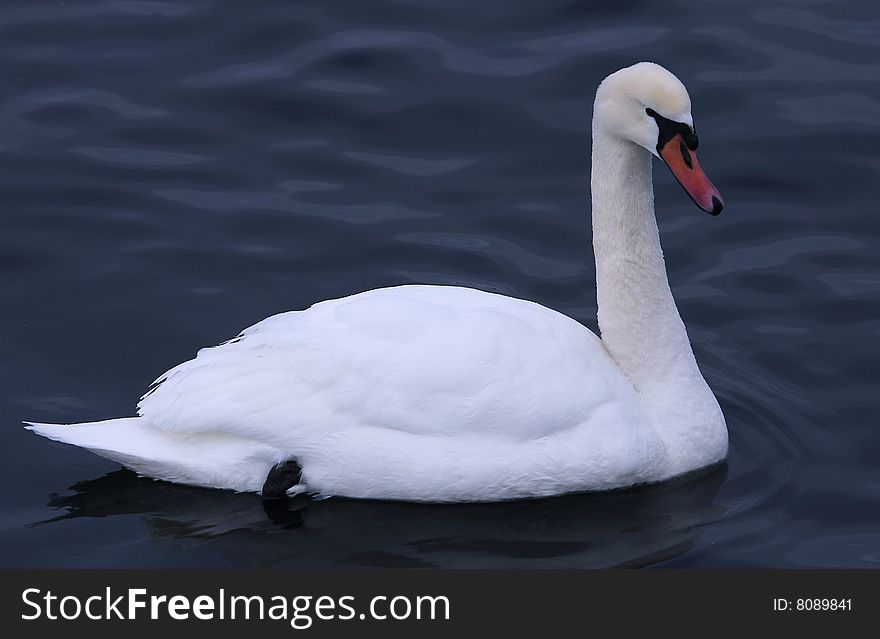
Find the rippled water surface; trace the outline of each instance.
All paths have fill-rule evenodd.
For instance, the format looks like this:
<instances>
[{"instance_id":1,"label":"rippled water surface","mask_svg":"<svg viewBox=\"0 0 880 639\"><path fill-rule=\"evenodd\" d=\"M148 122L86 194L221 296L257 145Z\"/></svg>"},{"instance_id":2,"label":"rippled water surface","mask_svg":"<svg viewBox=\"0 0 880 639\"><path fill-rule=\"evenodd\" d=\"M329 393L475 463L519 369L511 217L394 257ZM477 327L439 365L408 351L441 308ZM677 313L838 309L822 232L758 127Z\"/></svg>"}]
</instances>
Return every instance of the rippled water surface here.
<instances>
[{"instance_id":1,"label":"rippled water surface","mask_svg":"<svg viewBox=\"0 0 880 639\"><path fill-rule=\"evenodd\" d=\"M880 299L880 13L875 2L450 2L435 0L365 2L42 1L0 3L0 382L2 509L0 516L0 566L689 566L880 567L880 369L877 352ZM265 508L259 498L143 480L92 454L35 437L20 427L20 420L68 422L129 415L142 391L161 371L270 314L380 286L417 282L468 285L538 301L595 328L594 272L589 236L588 125L595 86L608 72L646 58L667 65L688 85L701 138L701 161L728 201L717 220L699 213L663 168L656 170L657 208L670 279L699 360L726 413L731 435L730 463L707 473L650 488L495 505L430 506L336 500Z\"/></svg>"}]
</instances>

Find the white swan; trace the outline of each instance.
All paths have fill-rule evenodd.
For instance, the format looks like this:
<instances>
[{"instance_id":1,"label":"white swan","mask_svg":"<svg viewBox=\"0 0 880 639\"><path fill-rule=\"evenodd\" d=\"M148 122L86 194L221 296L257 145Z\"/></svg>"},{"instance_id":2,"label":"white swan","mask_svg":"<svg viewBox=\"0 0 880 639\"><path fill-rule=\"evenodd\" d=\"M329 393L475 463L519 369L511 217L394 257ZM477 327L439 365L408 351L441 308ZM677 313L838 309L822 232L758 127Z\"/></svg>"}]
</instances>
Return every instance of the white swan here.
<instances>
[{"instance_id":1,"label":"white swan","mask_svg":"<svg viewBox=\"0 0 880 639\"><path fill-rule=\"evenodd\" d=\"M149 477L187 484L277 495L307 491L323 495L425 501L487 501L606 489L666 479L723 460L727 451L727 429L719 405L699 370L668 284L653 207L652 154L662 158L697 204L712 215L721 212L722 199L700 168L693 150L697 147L687 90L673 74L653 63L640 63L612 74L599 85L594 106L591 189L600 339L578 322L535 303L466 288L416 285L379 289L273 316L163 374L141 400L136 417L69 425L30 424L28 428L48 438L84 447Z\"/></svg>"}]
</instances>

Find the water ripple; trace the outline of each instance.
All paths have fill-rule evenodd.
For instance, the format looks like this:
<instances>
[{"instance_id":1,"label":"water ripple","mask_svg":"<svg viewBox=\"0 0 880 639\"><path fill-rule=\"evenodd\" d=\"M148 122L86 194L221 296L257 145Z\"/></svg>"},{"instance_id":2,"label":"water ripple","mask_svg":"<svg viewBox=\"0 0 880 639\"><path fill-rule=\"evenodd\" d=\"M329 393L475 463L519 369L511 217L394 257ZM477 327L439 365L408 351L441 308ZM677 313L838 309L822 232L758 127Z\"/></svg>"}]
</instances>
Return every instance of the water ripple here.
<instances>
[{"instance_id":1,"label":"water ripple","mask_svg":"<svg viewBox=\"0 0 880 639\"><path fill-rule=\"evenodd\" d=\"M74 150L85 156L107 162L149 167L154 166L183 166L202 163L207 159L199 155L150 149L95 147L80 147Z\"/></svg>"},{"instance_id":2,"label":"water ripple","mask_svg":"<svg viewBox=\"0 0 880 639\"><path fill-rule=\"evenodd\" d=\"M438 215L427 211L412 209L394 202L378 202L367 204L341 204L337 205L298 201L280 193L254 192L210 191L187 189L158 189L155 194L166 199L200 209L215 211L245 212L259 210L283 211L299 215L335 219L361 225L405 219L434 217Z\"/></svg>"},{"instance_id":3,"label":"water ripple","mask_svg":"<svg viewBox=\"0 0 880 639\"><path fill-rule=\"evenodd\" d=\"M533 74L554 67L569 58L595 52L603 52L656 41L668 34L668 29L652 27L627 27L594 30L531 40L510 44L505 47L510 52L521 51L525 53L490 56L473 49L455 44L432 33L411 31L353 30L333 34L323 40L307 43L284 55L267 60L233 65L197 75L188 81L194 86L207 87L239 86L255 82L288 78L307 66L327 57L346 51L377 49L398 49L433 52L441 56L445 67L452 71L470 74L513 77Z\"/></svg>"}]
</instances>

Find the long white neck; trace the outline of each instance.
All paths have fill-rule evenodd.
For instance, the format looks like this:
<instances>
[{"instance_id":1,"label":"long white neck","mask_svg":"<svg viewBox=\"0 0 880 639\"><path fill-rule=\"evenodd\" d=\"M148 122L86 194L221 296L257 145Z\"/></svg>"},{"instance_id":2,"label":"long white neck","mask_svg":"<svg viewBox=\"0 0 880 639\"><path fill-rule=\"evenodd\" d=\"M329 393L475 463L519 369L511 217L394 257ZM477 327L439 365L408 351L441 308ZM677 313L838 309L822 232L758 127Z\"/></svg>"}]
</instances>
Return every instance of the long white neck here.
<instances>
[{"instance_id":1,"label":"long white neck","mask_svg":"<svg viewBox=\"0 0 880 639\"><path fill-rule=\"evenodd\" d=\"M717 461L727 453L727 431L717 401L703 379L695 360L686 331L670 290L654 211L651 154L636 144L607 134L594 125L591 176L593 239L596 264L598 319L603 344L638 392L648 417L666 445L670 466L669 475Z\"/></svg>"}]
</instances>

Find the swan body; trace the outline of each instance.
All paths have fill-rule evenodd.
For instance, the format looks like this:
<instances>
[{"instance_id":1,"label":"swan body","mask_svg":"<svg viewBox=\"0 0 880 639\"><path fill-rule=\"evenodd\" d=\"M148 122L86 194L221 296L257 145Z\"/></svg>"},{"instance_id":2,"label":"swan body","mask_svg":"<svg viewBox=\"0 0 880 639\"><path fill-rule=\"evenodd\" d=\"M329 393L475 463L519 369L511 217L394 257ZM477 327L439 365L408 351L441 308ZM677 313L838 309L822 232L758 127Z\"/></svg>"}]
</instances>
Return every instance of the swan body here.
<instances>
[{"instance_id":1,"label":"swan body","mask_svg":"<svg viewBox=\"0 0 880 639\"><path fill-rule=\"evenodd\" d=\"M700 170L686 133L693 132L689 98L680 81L660 66L644 62L609 76L598 89L593 122L593 221L601 340L577 321L532 302L461 287L411 285L374 290L271 317L165 373L140 401L137 417L69 425L31 424L27 427L42 436L83 447L156 479L257 493L274 467L294 458L303 471L299 482L288 491L352 497L428 501L486 501L615 488L666 479L722 460L727 453L727 430L718 403L700 374L668 285L653 210L651 154L662 156L700 207L717 214L721 199Z\"/></svg>"},{"instance_id":2,"label":"swan body","mask_svg":"<svg viewBox=\"0 0 880 639\"><path fill-rule=\"evenodd\" d=\"M433 500L480 500L554 494L586 488L607 488L657 479L664 446L651 427L633 388L594 334L578 322L538 304L466 288L437 286L405 286L380 289L274 316L244 331L238 339L199 352L196 358L169 371L139 405L140 416L112 426L34 426L38 433L60 439L81 432L83 445L146 474L170 480L258 492L271 467L294 452L309 486L329 495ZM104 439L110 431L119 441Z\"/></svg>"}]
</instances>

